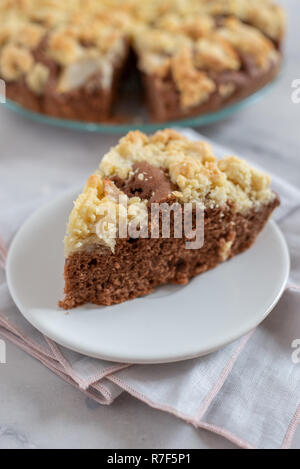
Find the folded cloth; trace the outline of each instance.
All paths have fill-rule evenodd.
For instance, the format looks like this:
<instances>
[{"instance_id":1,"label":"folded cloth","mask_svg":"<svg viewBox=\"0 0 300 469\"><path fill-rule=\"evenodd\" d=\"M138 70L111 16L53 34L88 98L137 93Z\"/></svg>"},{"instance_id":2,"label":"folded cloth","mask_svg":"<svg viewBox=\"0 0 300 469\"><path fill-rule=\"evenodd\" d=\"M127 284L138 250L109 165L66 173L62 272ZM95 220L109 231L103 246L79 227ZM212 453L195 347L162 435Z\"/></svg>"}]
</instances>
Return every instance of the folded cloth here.
<instances>
[{"instance_id":1,"label":"folded cloth","mask_svg":"<svg viewBox=\"0 0 300 469\"><path fill-rule=\"evenodd\" d=\"M280 194L282 205L274 215L288 242L292 260L292 269L289 283L280 301L271 314L259 327L235 342L208 356L183 362L159 365L127 365L106 362L81 355L58 345L32 327L19 312L11 299L5 280L4 270L0 273L0 336L12 342L30 354L59 376L99 403L109 405L124 391L153 407L170 413L197 427L209 430L223 436L243 448L289 448L300 418L300 353L298 349L300 342L300 288L296 286L300 281L300 191L274 176L273 187ZM8 209L0 219L2 236L8 240L15 228L16 217ZM2 239L0 245L0 265L4 268L7 251ZM29 213L37 201L22 202L22 213ZM213 144L218 155L229 154L225 149ZM189 138L204 138L192 131L185 130Z\"/></svg>"}]
</instances>

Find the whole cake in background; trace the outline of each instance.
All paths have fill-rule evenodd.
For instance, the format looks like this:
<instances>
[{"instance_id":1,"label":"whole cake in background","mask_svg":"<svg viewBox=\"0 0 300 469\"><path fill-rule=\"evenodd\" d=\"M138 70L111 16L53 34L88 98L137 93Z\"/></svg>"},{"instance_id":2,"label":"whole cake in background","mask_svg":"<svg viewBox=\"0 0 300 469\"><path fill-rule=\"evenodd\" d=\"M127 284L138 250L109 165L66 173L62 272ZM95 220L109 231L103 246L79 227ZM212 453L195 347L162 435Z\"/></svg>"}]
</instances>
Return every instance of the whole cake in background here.
<instances>
[{"instance_id":1,"label":"whole cake in background","mask_svg":"<svg viewBox=\"0 0 300 469\"><path fill-rule=\"evenodd\" d=\"M118 112L118 98L128 78L129 71L135 71L143 83L145 102L152 120L161 122L215 111L244 98L262 87L273 79L279 71L281 60L280 47L284 32L284 15L282 9L270 0L31 0L0 0L0 76L7 84L7 97L28 109L55 117L92 122L109 122Z\"/></svg>"},{"instance_id":2,"label":"whole cake in background","mask_svg":"<svg viewBox=\"0 0 300 469\"><path fill-rule=\"evenodd\" d=\"M156 286L170 283L185 284L193 277L217 266L223 262L246 250L252 245L279 202L277 195L270 189L270 177L251 167L244 161L232 156L217 160L210 146L204 142L193 142L172 130L163 130L149 137L139 131L128 133L103 159L98 169L89 179L83 191L77 199L70 215L65 242L65 299L59 304L66 310L89 302L101 305L111 305L151 293ZM174 206L178 207L180 218L173 211L168 219L171 230L165 235L162 228L163 212ZM187 241L197 236L198 226L204 236L199 246L187 246ZM152 216L152 206L163 208L158 219ZM197 217L195 213L200 206L202 213L202 224L197 225ZM129 231L132 221L137 228L137 235ZM192 230L186 231L187 220L190 216ZM175 228L182 228L179 236L174 236ZM187 205L192 212L186 212ZM142 230L143 224L147 231Z\"/></svg>"}]
</instances>

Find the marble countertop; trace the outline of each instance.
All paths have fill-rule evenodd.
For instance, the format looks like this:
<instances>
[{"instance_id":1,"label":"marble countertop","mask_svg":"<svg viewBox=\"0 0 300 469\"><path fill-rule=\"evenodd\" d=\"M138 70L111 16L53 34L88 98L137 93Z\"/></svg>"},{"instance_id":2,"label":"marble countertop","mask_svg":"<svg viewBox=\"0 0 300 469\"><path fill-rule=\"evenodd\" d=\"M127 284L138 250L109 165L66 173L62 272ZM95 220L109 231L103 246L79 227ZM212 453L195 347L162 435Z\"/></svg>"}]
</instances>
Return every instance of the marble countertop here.
<instances>
[{"instance_id":1,"label":"marble countertop","mask_svg":"<svg viewBox=\"0 0 300 469\"><path fill-rule=\"evenodd\" d=\"M12 344L7 344L7 364L0 366L0 448L194 448L235 448L232 444L206 431L198 430L174 417L153 409L123 393L111 407L100 406L50 372L42 365ZM98 164L100 155L116 142L119 136L104 136L51 128L34 123L12 113L0 105L0 178L6 181L5 190L0 189L0 232L6 210L18 209L19 217L26 219L28 207L22 213L23 195L27 190L36 195L38 203L70 185L82 181ZM289 11L289 34L286 44L286 59L282 75L273 90L260 101L232 117L214 125L197 129L203 134L230 148L236 153L249 158L261 166L299 186L300 180L300 104L294 104L291 99L293 80L300 79L299 56L300 31L297 22L300 15L300 4L298 0L281 1ZM15 174L24 176L21 187L14 185ZM300 449L300 427L292 447ZM16 226L9 226L11 236L21 220L17 219ZM70 180L66 180L65 174L69 167Z\"/></svg>"}]
</instances>

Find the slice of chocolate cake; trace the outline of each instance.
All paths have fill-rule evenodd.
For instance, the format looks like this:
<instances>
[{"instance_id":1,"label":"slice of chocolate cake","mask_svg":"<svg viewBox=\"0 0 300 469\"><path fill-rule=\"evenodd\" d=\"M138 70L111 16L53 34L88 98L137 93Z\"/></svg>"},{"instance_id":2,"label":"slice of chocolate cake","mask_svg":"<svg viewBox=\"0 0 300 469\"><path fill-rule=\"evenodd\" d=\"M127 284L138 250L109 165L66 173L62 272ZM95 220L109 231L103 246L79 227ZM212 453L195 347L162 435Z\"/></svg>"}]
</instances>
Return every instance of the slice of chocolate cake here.
<instances>
[{"instance_id":1,"label":"slice of chocolate cake","mask_svg":"<svg viewBox=\"0 0 300 469\"><path fill-rule=\"evenodd\" d=\"M111 305L151 293L156 286L168 283L185 284L193 277L212 268L249 248L253 243L279 202L278 198L270 188L270 177L249 166L245 161L232 156L217 160L208 144L204 142L193 142L171 130L164 130L149 137L139 132L131 132L103 158L98 170L90 177L85 188L76 201L70 217L65 240L65 299L59 304L66 310L88 302L101 305Z\"/></svg>"}]
</instances>

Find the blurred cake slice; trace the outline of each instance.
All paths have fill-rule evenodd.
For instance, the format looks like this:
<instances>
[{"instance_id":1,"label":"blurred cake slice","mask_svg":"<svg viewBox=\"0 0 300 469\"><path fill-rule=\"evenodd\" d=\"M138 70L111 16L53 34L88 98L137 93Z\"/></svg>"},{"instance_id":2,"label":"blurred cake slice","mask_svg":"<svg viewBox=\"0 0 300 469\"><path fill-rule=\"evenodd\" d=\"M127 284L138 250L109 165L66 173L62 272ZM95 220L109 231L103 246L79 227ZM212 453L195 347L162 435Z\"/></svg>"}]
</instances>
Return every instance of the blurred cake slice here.
<instances>
[{"instance_id":1,"label":"blurred cake slice","mask_svg":"<svg viewBox=\"0 0 300 469\"><path fill-rule=\"evenodd\" d=\"M211 16L201 15L196 18L191 15L177 21L171 16L162 19L155 27L146 27L136 33L134 43L138 59L138 67L142 73L147 101L153 120L162 122L211 112L238 101L252 94L273 80L279 71L281 63L281 55L276 44L258 29L232 17L212 20Z\"/></svg>"}]
</instances>

